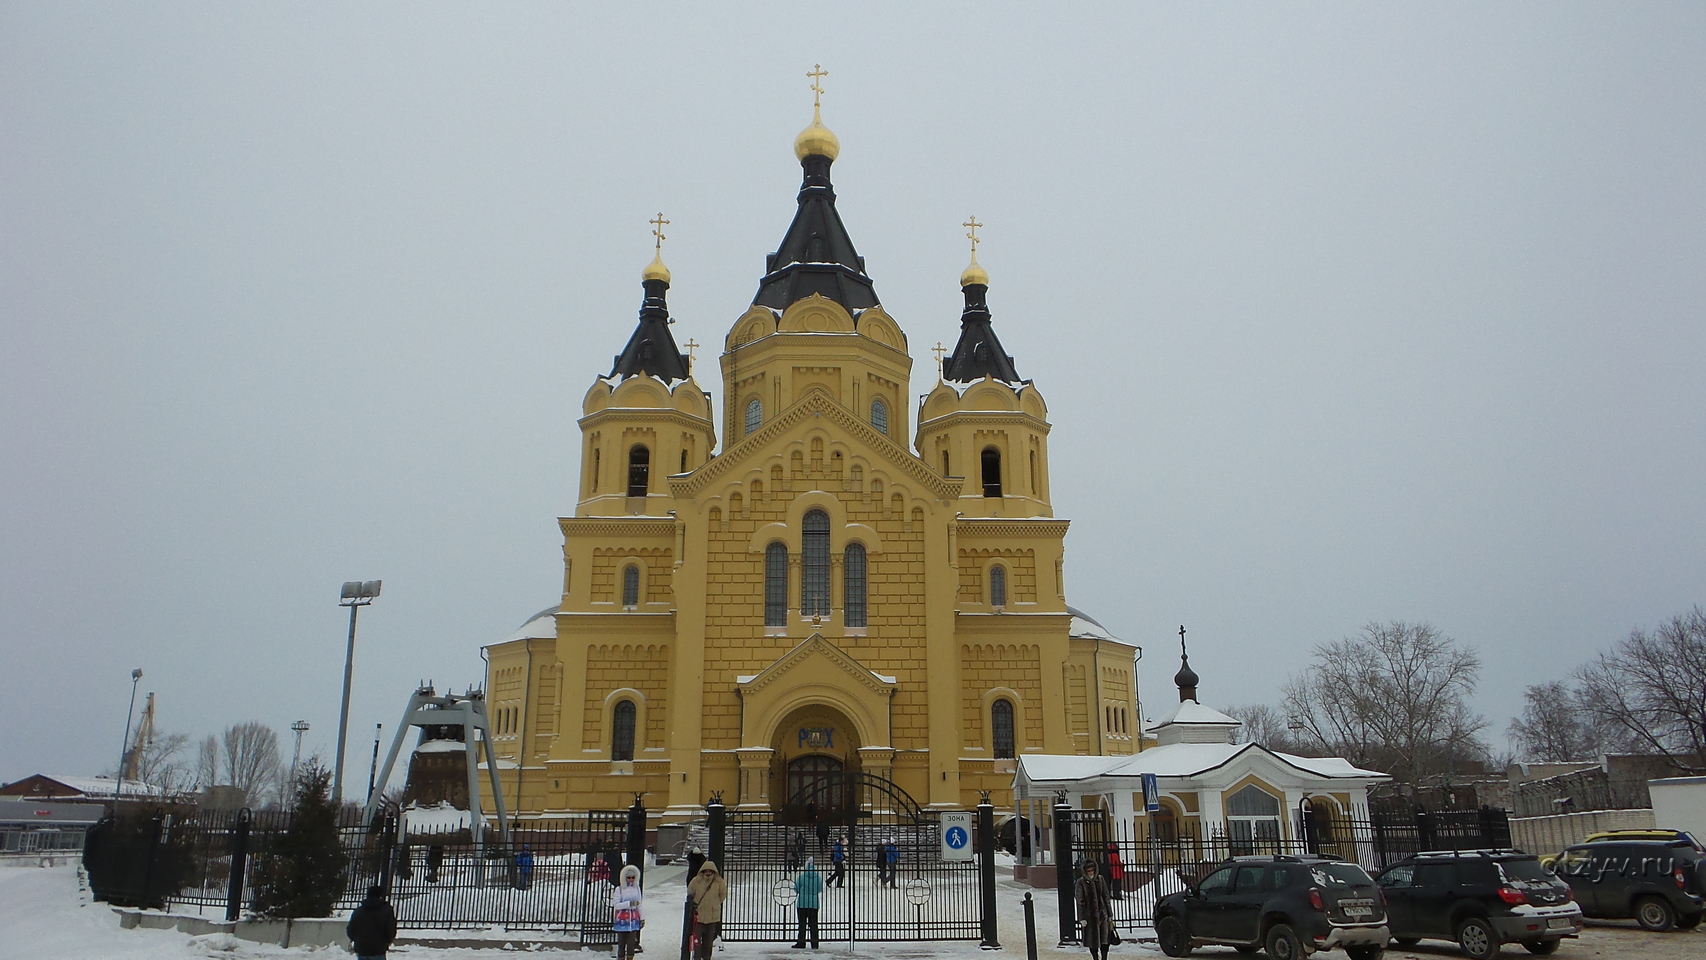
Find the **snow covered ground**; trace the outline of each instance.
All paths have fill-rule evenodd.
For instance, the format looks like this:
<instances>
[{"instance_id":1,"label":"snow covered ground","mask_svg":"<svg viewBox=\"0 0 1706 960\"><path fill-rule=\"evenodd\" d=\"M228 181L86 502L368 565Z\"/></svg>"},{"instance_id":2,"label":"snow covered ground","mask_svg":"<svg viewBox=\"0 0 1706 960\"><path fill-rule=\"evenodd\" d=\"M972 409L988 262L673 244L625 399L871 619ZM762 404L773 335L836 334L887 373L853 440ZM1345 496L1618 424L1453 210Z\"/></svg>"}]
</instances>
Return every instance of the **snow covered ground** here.
<instances>
[{"instance_id":1,"label":"snow covered ground","mask_svg":"<svg viewBox=\"0 0 1706 960\"><path fill-rule=\"evenodd\" d=\"M240 940L219 934L195 937L172 930L120 929L117 916L107 904L92 902L74 867L0 869L0 960L192 960L196 958L327 958L350 956L340 948L284 948ZM1025 956L1022 898L1027 888L1012 881L1010 867L998 873L998 930L1004 956ZM854 956L864 958L982 957L996 955L979 951L977 943L861 943ZM1041 960L1083 960L1085 951L1054 949L1058 918L1049 891L1033 891ZM401 945L390 953L401 960L495 960L514 957L516 950ZM678 950L678 920L650 920L644 941L653 960L674 960ZM783 944L738 943L723 945L717 960L740 960L801 956ZM661 903L680 903L683 881L678 875L654 884L651 893ZM1115 948L1115 955L1148 958L1160 956L1152 944L1127 944ZM606 957L607 951L549 951L570 958ZM847 957L847 945L825 942L821 954ZM465 930L445 936L469 937ZM422 931L405 931L405 936L418 936Z\"/></svg>"}]
</instances>

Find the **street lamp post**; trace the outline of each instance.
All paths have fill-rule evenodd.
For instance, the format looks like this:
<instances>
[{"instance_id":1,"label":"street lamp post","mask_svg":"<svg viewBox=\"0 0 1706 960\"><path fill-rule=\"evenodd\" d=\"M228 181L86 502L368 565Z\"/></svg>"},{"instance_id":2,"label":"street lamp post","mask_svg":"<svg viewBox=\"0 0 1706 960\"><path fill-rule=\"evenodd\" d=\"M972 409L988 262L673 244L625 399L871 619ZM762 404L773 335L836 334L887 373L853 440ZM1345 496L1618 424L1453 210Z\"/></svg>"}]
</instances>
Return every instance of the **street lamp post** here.
<instances>
[{"instance_id":1,"label":"street lamp post","mask_svg":"<svg viewBox=\"0 0 1706 960\"><path fill-rule=\"evenodd\" d=\"M127 712L126 726L122 741L118 767L115 776L115 793L114 797L115 807L121 798L128 753L130 749L129 742L130 728L134 713L134 706L139 682L143 675L143 671L138 667L131 672L133 687Z\"/></svg>"},{"instance_id":2,"label":"street lamp post","mask_svg":"<svg viewBox=\"0 0 1706 960\"><path fill-rule=\"evenodd\" d=\"M370 604L380 593L382 580L345 582L341 589L340 605L350 608L350 621L344 670L343 686L332 800L334 805L341 805L353 665L353 655L356 633L357 612L360 607Z\"/></svg>"},{"instance_id":3,"label":"street lamp post","mask_svg":"<svg viewBox=\"0 0 1706 960\"><path fill-rule=\"evenodd\" d=\"M295 733L295 745L292 763L290 770L289 789L291 796L292 803L294 803L295 787L300 756L303 734L310 729L310 724L305 720L299 719L291 724L290 729Z\"/></svg>"}]
</instances>

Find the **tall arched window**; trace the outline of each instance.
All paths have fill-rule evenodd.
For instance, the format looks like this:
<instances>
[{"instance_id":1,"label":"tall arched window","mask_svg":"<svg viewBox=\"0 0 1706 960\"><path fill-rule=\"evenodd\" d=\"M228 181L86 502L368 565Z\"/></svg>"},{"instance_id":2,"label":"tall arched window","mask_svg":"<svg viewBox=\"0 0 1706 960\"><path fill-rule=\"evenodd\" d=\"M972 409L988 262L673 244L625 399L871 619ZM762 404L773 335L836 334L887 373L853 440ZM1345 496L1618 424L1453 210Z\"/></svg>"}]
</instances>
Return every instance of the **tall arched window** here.
<instances>
[{"instance_id":1,"label":"tall arched window","mask_svg":"<svg viewBox=\"0 0 1706 960\"><path fill-rule=\"evenodd\" d=\"M1037 454L1035 450L1031 450L1029 456L1029 462L1030 466L1029 475L1029 479L1030 491L1032 495L1038 495L1037 466Z\"/></svg>"},{"instance_id":2,"label":"tall arched window","mask_svg":"<svg viewBox=\"0 0 1706 960\"><path fill-rule=\"evenodd\" d=\"M640 571L636 565L628 565L623 571L622 604L625 608L633 608L637 607L639 600Z\"/></svg>"},{"instance_id":3,"label":"tall arched window","mask_svg":"<svg viewBox=\"0 0 1706 960\"><path fill-rule=\"evenodd\" d=\"M643 497L647 495L649 484L649 449L643 445L637 444L630 448L629 460L627 497Z\"/></svg>"},{"instance_id":4,"label":"tall arched window","mask_svg":"<svg viewBox=\"0 0 1706 960\"><path fill-rule=\"evenodd\" d=\"M757 398L751 398L745 407L744 434L750 434L758 429L762 422L763 414L762 401Z\"/></svg>"},{"instance_id":5,"label":"tall arched window","mask_svg":"<svg viewBox=\"0 0 1706 960\"><path fill-rule=\"evenodd\" d=\"M613 711L611 757L612 761L633 761L634 751L636 731L636 706L632 700L624 699L616 704Z\"/></svg>"},{"instance_id":6,"label":"tall arched window","mask_svg":"<svg viewBox=\"0 0 1706 960\"><path fill-rule=\"evenodd\" d=\"M941 455L942 465L942 472L943 476L951 476L950 463L950 456L948 450L943 450Z\"/></svg>"},{"instance_id":7,"label":"tall arched window","mask_svg":"<svg viewBox=\"0 0 1706 960\"><path fill-rule=\"evenodd\" d=\"M1014 708L1011 701L1003 698L993 701L991 708L991 727L993 756L998 759L1015 757L1015 739Z\"/></svg>"},{"instance_id":8,"label":"tall arched window","mask_svg":"<svg viewBox=\"0 0 1706 960\"><path fill-rule=\"evenodd\" d=\"M872 399L870 410L870 423L877 430L886 435L888 431L888 409L882 398Z\"/></svg>"},{"instance_id":9,"label":"tall arched window","mask_svg":"<svg viewBox=\"0 0 1706 960\"><path fill-rule=\"evenodd\" d=\"M1002 497L1001 458L1000 450L992 446L984 449L981 455L981 463L983 492L985 497Z\"/></svg>"},{"instance_id":10,"label":"tall arched window","mask_svg":"<svg viewBox=\"0 0 1706 960\"><path fill-rule=\"evenodd\" d=\"M591 489L594 493L598 490L599 480L599 474L601 466L601 448L594 448L592 463Z\"/></svg>"},{"instance_id":11,"label":"tall arched window","mask_svg":"<svg viewBox=\"0 0 1706 960\"><path fill-rule=\"evenodd\" d=\"M829 519L826 512L814 509L805 514L802 521L802 561L803 571L801 617L828 616L830 612L829 551Z\"/></svg>"},{"instance_id":12,"label":"tall arched window","mask_svg":"<svg viewBox=\"0 0 1706 960\"><path fill-rule=\"evenodd\" d=\"M1007 600L1007 583L1005 567L995 566L989 570L990 602L992 606L1005 607Z\"/></svg>"},{"instance_id":13,"label":"tall arched window","mask_svg":"<svg viewBox=\"0 0 1706 960\"><path fill-rule=\"evenodd\" d=\"M688 469L688 453L685 449L680 452L680 468L678 472L682 473L686 473Z\"/></svg>"},{"instance_id":14,"label":"tall arched window","mask_svg":"<svg viewBox=\"0 0 1706 960\"><path fill-rule=\"evenodd\" d=\"M766 548L765 567L765 625L783 627L787 625L788 553L786 546L778 542L773 542Z\"/></svg>"},{"instance_id":15,"label":"tall arched window","mask_svg":"<svg viewBox=\"0 0 1706 960\"><path fill-rule=\"evenodd\" d=\"M852 542L845 548L844 561L844 627L863 628L867 626L867 601L866 550L862 544Z\"/></svg>"}]
</instances>

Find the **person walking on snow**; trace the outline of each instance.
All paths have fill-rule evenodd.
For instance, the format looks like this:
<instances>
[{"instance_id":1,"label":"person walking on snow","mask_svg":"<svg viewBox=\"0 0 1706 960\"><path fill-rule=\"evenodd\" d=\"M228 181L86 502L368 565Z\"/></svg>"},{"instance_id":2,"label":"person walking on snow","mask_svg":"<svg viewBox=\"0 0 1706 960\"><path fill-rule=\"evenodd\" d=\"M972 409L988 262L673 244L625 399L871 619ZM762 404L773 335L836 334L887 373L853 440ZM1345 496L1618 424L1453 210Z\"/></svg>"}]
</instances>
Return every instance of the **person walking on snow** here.
<instances>
[{"instance_id":1,"label":"person walking on snow","mask_svg":"<svg viewBox=\"0 0 1706 960\"><path fill-rule=\"evenodd\" d=\"M831 852L831 858L833 869L827 881L825 886L845 887L845 858L846 852L843 838L838 836L835 840Z\"/></svg>"},{"instance_id":2,"label":"person walking on snow","mask_svg":"<svg viewBox=\"0 0 1706 960\"><path fill-rule=\"evenodd\" d=\"M899 857L898 845L893 837L889 837L882 846L882 868L879 879L888 886L895 886L897 881L897 872Z\"/></svg>"},{"instance_id":3,"label":"person walking on snow","mask_svg":"<svg viewBox=\"0 0 1706 960\"><path fill-rule=\"evenodd\" d=\"M534 857L530 849L530 845L524 844L521 851L516 857L517 879L517 888L521 890L531 889L534 865Z\"/></svg>"},{"instance_id":4,"label":"person walking on snow","mask_svg":"<svg viewBox=\"0 0 1706 960\"><path fill-rule=\"evenodd\" d=\"M688 895L695 908L695 933L697 937L696 960L710 960L712 944L719 933L723 903L727 894L726 881L721 877L716 862L707 859L701 866L698 874L688 886Z\"/></svg>"},{"instance_id":5,"label":"person walking on snow","mask_svg":"<svg viewBox=\"0 0 1706 960\"><path fill-rule=\"evenodd\" d=\"M818 925L819 897L824 885L812 858L808 857L802 870L795 880L796 904L798 923L798 936L792 948L802 948L806 946L808 928L811 949L819 949L819 929Z\"/></svg>"},{"instance_id":6,"label":"person walking on snow","mask_svg":"<svg viewBox=\"0 0 1706 960\"><path fill-rule=\"evenodd\" d=\"M643 925L641 878L639 867L630 864L621 870L620 883L611 894L614 914L614 929L618 937L616 960L634 960L640 930Z\"/></svg>"},{"instance_id":7,"label":"person walking on snow","mask_svg":"<svg viewBox=\"0 0 1706 960\"><path fill-rule=\"evenodd\" d=\"M364 901L353 911L346 927L346 933L350 939L353 951L360 960L382 960L396 937L397 926L395 914L382 889L375 886L370 888Z\"/></svg>"},{"instance_id":8,"label":"person walking on snow","mask_svg":"<svg viewBox=\"0 0 1706 960\"><path fill-rule=\"evenodd\" d=\"M1099 875L1096 860L1087 858L1082 862L1081 873L1075 884L1075 904L1078 917L1084 926L1082 942L1095 960L1106 960L1111 943L1116 942L1111 914L1110 894L1104 878Z\"/></svg>"}]
</instances>

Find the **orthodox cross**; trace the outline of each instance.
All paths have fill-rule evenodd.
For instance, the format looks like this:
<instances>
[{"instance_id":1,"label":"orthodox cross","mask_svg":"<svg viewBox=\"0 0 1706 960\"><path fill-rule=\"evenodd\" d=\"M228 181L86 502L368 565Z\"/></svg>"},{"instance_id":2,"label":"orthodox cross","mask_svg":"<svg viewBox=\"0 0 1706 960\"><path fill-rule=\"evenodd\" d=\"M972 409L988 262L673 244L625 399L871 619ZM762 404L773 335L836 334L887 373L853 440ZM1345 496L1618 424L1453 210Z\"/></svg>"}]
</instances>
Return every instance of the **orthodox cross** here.
<instances>
[{"instance_id":1,"label":"orthodox cross","mask_svg":"<svg viewBox=\"0 0 1706 960\"><path fill-rule=\"evenodd\" d=\"M1182 624L1179 629L1179 633L1181 642L1181 656L1186 657L1186 629Z\"/></svg>"},{"instance_id":2,"label":"orthodox cross","mask_svg":"<svg viewBox=\"0 0 1706 960\"><path fill-rule=\"evenodd\" d=\"M932 350L935 356L938 366L938 371L939 379L941 379L943 371L943 357L947 348L939 341Z\"/></svg>"},{"instance_id":3,"label":"orthodox cross","mask_svg":"<svg viewBox=\"0 0 1706 960\"><path fill-rule=\"evenodd\" d=\"M812 80L811 88L814 92L814 108L821 107L821 95L825 92L821 84L821 79L829 75L828 71L823 70L820 64L814 64L814 70L805 74Z\"/></svg>"},{"instance_id":4,"label":"orthodox cross","mask_svg":"<svg viewBox=\"0 0 1706 960\"><path fill-rule=\"evenodd\" d=\"M693 358L695 349L700 345L695 340L689 339L684 346L689 350L690 360Z\"/></svg>"},{"instance_id":5,"label":"orthodox cross","mask_svg":"<svg viewBox=\"0 0 1706 960\"><path fill-rule=\"evenodd\" d=\"M657 251L661 252L661 241L666 238L662 231L662 227L672 222L664 218L660 211L657 216L649 221L654 227L652 232L656 240L656 247Z\"/></svg>"},{"instance_id":6,"label":"orthodox cross","mask_svg":"<svg viewBox=\"0 0 1706 960\"><path fill-rule=\"evenodd\" d=\"M976 248L981 239L976 234L976 230L986 225L975 220L975 215L968 219L962 226L969 227L969 232L965 235L971 240L972 252L975 259Z\"/></svg>"}]
</instances>

